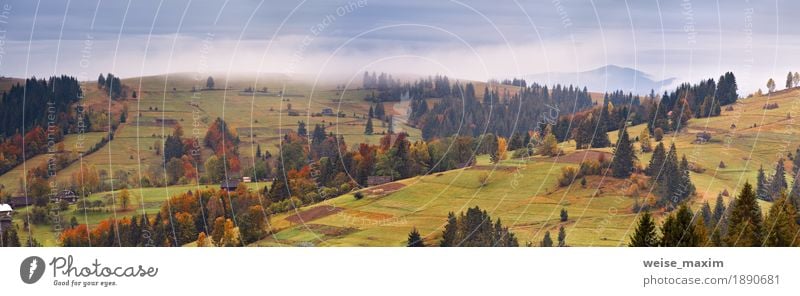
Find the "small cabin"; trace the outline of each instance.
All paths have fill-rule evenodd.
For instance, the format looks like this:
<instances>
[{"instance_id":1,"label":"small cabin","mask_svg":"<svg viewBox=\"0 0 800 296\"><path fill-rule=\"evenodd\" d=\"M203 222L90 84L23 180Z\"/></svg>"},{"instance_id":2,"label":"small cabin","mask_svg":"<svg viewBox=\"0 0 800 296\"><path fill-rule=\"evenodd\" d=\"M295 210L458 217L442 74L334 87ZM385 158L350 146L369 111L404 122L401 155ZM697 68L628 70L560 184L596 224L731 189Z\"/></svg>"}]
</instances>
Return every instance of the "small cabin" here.
<instances>
[{"instance_id":1,"label":"small cabin","mask_svg":"<svg viewBox=\"0 0 800 296\"><path fill-rule=\"evenodd\" d=\"M704 144L710 141L712 137L711 133L707 132L701 132L697 134L694 143L699 144Z\"/></svg>"},{"instance_id":2,"label":"small cabin","mask_svg":"<svg viewBox=\"0 0 800 296\"><path fill-rule=\"evenodd\" d=\"M61 191L57 194L56 195L51 197L51 201L56 203L64 201L71 204L76 203L78 199L78 195L76 194L71 190L66 189Z\"/></svg>"},{"instance_id":3,"label":"small cabin","mask_svg":"<svg viewBox=\"0 0 800 296\"><path fill-rule=\"evenodd\" d=\"M320 113L321 114L324 116L335 116L335 113L334 113L332 108L323 108Z\"/></svg>"},{"instance_id":4,"label":"small cabin","mask_svg":"<svg viewBox=\"0 0 800 296\"><path fill-rule=\"evenodd\" d=\"M6 221L6 220L10 221L12 217L13 209L9 204L0 204L0 221Z\"/></svg>"},{"instance_id":5,"label":"small cabin","mask_svg":"<svg viewBox=\"0 0 800 296\"><path fill-rule=\"evenodd\" d=\"M251 183L252 181L251 177L243 177L242 180L243 183Z\"/></svg>"},{"instance_id":6,"label":"small cabin","mask_svg":"<svg viewBox=\"0 0 800 296\"><path fill-rule=\"evenodd\" d=\"M34 198L28 198L25 196L15 196L8 198L6 202L9 205L13 208L20 208L32 205L34 200L32 199Z\"/></svg>"},{"instance_id":7,"label":"small cabin","mask_svg":"<svg viewBox=\"0 0 800 296\"><path fill-rule=\"evenodd\" d=\"M240 182L238 179L229 179L222 182L221 181L220 188L221 190L234 191L235 191L238 186Z\"/></svg>"}]
</instances>

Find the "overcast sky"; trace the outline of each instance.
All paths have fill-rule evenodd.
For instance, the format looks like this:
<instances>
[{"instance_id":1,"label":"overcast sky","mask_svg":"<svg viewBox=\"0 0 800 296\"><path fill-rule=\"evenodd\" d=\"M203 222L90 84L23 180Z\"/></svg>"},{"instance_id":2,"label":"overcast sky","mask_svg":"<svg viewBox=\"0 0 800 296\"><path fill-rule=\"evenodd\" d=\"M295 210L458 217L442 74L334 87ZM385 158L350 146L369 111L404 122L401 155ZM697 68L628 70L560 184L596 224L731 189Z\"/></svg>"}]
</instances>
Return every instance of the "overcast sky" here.
<instances>
[{"instance_id":1,"label":"overcast sky","mask_svg":"<svg viewBox=\"0 0 800 296\"><path fill-rule=\"evenodd\" d=\"M0 73L5 76L43 76L67 74L93 79L101 72L111 72L126 77L177 72L257 72L307 74L358 80L364 69L414 74L443 74L468 79L505 78L543 72L578 72L610 64L639 69L653 75L654 79L677 77L682 82L717 76L726 71L735 71L742 89L747 92L763 85L770 76L782 82L788 70L800 71L797 55L800 50L800 23L795 14L800 10L800 1L666 1L646 0L612 1L606 0L476 1L412 0L395 1L357 0L350 1L172 0L98 0L0 0Z\"/></svg>"}]
</instances>

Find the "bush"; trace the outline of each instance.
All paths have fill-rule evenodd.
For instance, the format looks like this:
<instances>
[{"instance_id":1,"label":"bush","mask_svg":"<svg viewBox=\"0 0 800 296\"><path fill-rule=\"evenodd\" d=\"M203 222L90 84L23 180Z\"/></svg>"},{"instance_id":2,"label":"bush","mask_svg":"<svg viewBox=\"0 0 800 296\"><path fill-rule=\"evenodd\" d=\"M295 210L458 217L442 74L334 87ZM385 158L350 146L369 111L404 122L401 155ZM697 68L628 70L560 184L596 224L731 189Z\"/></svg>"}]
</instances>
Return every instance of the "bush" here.
<instances>
[{"instance_id":1,"label":"bush","mask_svg":"<svg viewBox=\"0 0 800 296\"><path fill-rule=\"evenodd\" d=\"M576 168L572 167L563 167L562 169L562 173L558 180L559 186L564 187L565 187L569 185L573 183L578 174L578 170Z\"/></svg>"},{"instance_id":2,"label":"bush","mask_svg":"<svg viewBox=\"0 0 800 296\"><path fill-rule=\"evenodd\" d=\"M723 169L727 167L725 163L722 161L721 160L718 166L721 169Z\"/></svg>"},{"instance_id":3,"label":"bush","mask_svg":"<svg viewBox=\"0 0 800 296\"><path fill-rule=\"evenodd\" d=\"M579 175L582 176L593 175L597 175L601 174L602 168L601 164L597 161L589 160L590 161L585 161L581 163L579 170Z\"/></svg>"},{"instance_id":4,"label":"bush","mask_svg":"<svg viewBox=\"0 0 800 296\"><path fill-rule=\"evenodd\" d=\"M33 224L44 224L48 222L48 210L44 207L38 206L34 206L31 210L31 220Z\"/></svg>"},{"instance_id":5,"label":"bush","mask_svg":"<svg viewBox=\"0 0 800 296\"><path fill-rule=\"evenodd\" d=\"M485 172L484 172L477 176L478 180L478 181L481 187L488 185L489 181L489 174Z\"/></svg>"},{"instance_id":6,"label":"bush","mask_svg":"<svg viewBox=\"0 0 800 296\"><path fill-rule=\"evenodd\" d=\"M354 193L354 198L357 200L361 200L364 196L364 194L360 191Z\"/></svg>"},{"instance_id":7,"label":"bush","mask_svg":"<svg viewBox=\"0 0 800 296\"><path fill-rule=\"evenodd\" d=\"M662 141L664 134L664 133L663 129L659 128L656 128L654 131L654 137L656 141Z\"/></svg>"},{"instance_id":8,"label":"bush","mask_svg":"<svg viewBox=\"0 0 800 296\"><path fill-rule=\"evenodd\" d=\"M344 183L340 185L339 189L341 194L342 194L350 192L352 188L350 184L346 183Z\"/></svg>"}]
</instances>

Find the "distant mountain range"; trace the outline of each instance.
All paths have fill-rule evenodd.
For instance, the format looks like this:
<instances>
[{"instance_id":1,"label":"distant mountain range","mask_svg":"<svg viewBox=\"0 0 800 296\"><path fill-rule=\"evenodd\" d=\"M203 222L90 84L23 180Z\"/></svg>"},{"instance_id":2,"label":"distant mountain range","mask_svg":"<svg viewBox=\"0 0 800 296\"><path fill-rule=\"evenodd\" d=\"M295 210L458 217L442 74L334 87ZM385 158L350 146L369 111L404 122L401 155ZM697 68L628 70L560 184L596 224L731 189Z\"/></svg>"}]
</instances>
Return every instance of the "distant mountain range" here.
<instances>
[{"instance_id":1,"label":"distant mountain range","mask_svg":"<svg viewBox=\"0 0 800 296\"><path fill-rule=\"evenodd\" d=\"M552 72L533 74L526 77L526 80L550 85L554 84L586 86L590 92L608 92L619 90L636 94L645 95L650 94L650 90L655 90L657 94L667 88L671 87L676 78L670 78L662 80L654 80L651 75L635 69L613 65L609 65L588 71L578 72Z\"/></svg>"}]
</instances>

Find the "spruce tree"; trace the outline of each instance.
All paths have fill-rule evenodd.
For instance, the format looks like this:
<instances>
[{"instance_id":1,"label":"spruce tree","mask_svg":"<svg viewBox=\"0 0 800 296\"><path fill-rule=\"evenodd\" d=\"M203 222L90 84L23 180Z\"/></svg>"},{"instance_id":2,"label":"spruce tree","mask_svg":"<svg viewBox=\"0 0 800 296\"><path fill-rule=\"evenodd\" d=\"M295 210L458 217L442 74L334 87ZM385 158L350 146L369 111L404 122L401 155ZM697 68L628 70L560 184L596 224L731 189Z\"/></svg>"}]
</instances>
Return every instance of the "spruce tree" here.
<instances>
[{"instance_id":1,"label":"spruce tree","mask_svg":"<svg viewBox=\"0 0 800 296\"><path fill-rule=\"evenodd\" d=\"M369 117L367 123L366 122L365 132L363 132L367 135L372 135L374 132L373 128L372 117Z\"/></svg>"},{"instance_id":2,"label":"spruce tree","mask_svg":"<svg viewBox=\"0 0 800 296\"><path fill-rule=\"evenodd\" d=\"M713 215L709 202L706 200L703 204L701 208L701 213L704 226L708 228L713 227L714 224Z\"/></svg>"},{"instance_id":3,"label":"spruce tree","mask_svg":"<svg viewBox=\"0 0 800 296\"><path fill-rule=\"evenodd\" d=\"M558 247L565 247L566 245L565 241L566 235L563 225L559 227L558 240Z\"/></svg>"},{"instance_id":4,"label":"spruce tree","mask_svg":"<svg viewBox=\"0 0 800 296\"><path fill-rule=\"evenodd\" d=\"M645 211L642 215L638 222L637 228L634 233L630 238L629 247L655 247L659 245L659 240L655 224L649 211Z\"/></svg>"},{"instance_id":5,"label":"spruce tree","mask_svg":"<svg viewBox=\"0 0 800 296\"><path fill-rule=\"evenodd\" d=\"M719 224L725 217L726 210L722 194L719 194L717 197L713 213L713 222L715 226L715 228L719 226L716 225Z\"/></svg>"},{"instance_id":6,"label":"spruce tree","mask_svg":"<svg viewBox=\"0 0 800 296\"><path fill-rule=\"evenodd\" d=\"M560 212L560 221L562 222L566 222L568 219L568 213L566 209L564 208L562 208Z\"/></svg>"},{"instance_id":7,"label":"spruce tree","mask_svg":"<svg viewBox=\"0 0 800 296\"><path fill-rule=\"evenodd\" d=\"M542 240L540 243L540 247L552 247L553 245L553 241L551 238L550 232L548 231L546 231Z\"/></svg>"},{"instance_id":8,"label":"spruce tree","mask_svg":"<svg viewBox=\"0 0 800 296\"><path fill-rule=\"evenodd\" d=\"M786 181L785 174L784 159L780 158L777 162L774 174L771 179L770 188L770 199L768 200L773 200L780 196L784 192L788 189L788 185Z\"/></svg>"},{"instance_id":9,"label":"spruce tree","mask_svg":"<svg viewBox=\"0 0 800 296\"><path fill-rule=\"evenodd\" d=\"M612 175L617 178L626 178L630 176L634 166L634 161L636 158L633 148L633 144L630 140L626 129L622 129L619 140L615 149L613 161L611 162Z\"/></svg>"},{"instance_id":10,"label":"spruce tree","mask_svg":"<svg viewBox=\"0 0 800 296\"><path fill-rule=\"evenodd\" d=\"M694 185L691 181L690 174L690 166L688 161L685 155L683 155L680 165L680 186L679 190L680 196L682 200L695 193L696 189Z\"/></svg>"},{"instance_id":11,"label":"spruce tree","mask_svg":"<svg viewBox=\"0 0 800 296\"><path fill-rule=\"evenodd\" d=\"M763 232L763 220L760 207L757 201L756 195L752 187L749 183L745 183L740 193L733 204L731 212L728 221L728 227L727 236L725 240L728 246L749 246L754 247L762 245L764 237Z\"/></svg>"},{"instance_id":12,"label":"spruce tree","mask_svg":"<svg viewBox=\"0 0 800 296\"><path fill-rule=\"evenodd\" d=\"M448 222L445 226L440 244L441 247L455 247L457 242L457 235L458 225L456 215L452 212L448 212Z\"/></svg>"},{"instance_id":13,"label":"spruce tree","mask_svg":"<svg viewBox=\"0 0 800 296\"><path fill-rule=\"evenodd\" d=\"M783 195L773 203L765 219L766 237L764 245L772 247L792 247L800 245L800 240L797 239L797 235L800 230L796 222L797 216L797 212L795 208L788 200L787 195Z\"/></svg>"},{"instance_id":14,"label":"spruce tree","mask_svg":"<svg viewBox=\"0 0 800 296\"><path fill-rule=\"evenodd\" d=\"M423 241L421 236L416 227L415 226L409 234L407 241L407 247L425 247L425 245Z\"/></svg>"},{"instance_id":15,"label":"spruce tree","mask_svg":"<svg viewBox=\"0 0 800 296\"><path fill-rule=\"evenodd\" d=\"M757 178L756 191L757 197L762 200L770 201L771 199L770 188L770 184L768 184L768 181L762 165L759 169Z\"/></svg>"},{"instance_id":16,"label":"spruce tree","mask_svg":"<svg viewBox=\"0 0 800 296\"><path fill-rule=\"evenodd\" d=\"M648 166L645 171L648 176L655 177L657 176L659 180L663 177L659 174L662 169L666 156L665 148L663 142L659 142L654 151L651 159Z\"/></svg>"},{"instance_id":17,"label":"spruce tree","mask_svg":"<svg viewBox=\"0 0 800 296\"><path fill-rule=\"evenodd\" d=\"M693 220L694 215L686 205L682 205L676 213L670 215L664 222L662 226L662 231L661 246L670 247L694 247L699 246L702 241L702 239L698 233L695 222Z\"/></svg>"}]
</instances>

